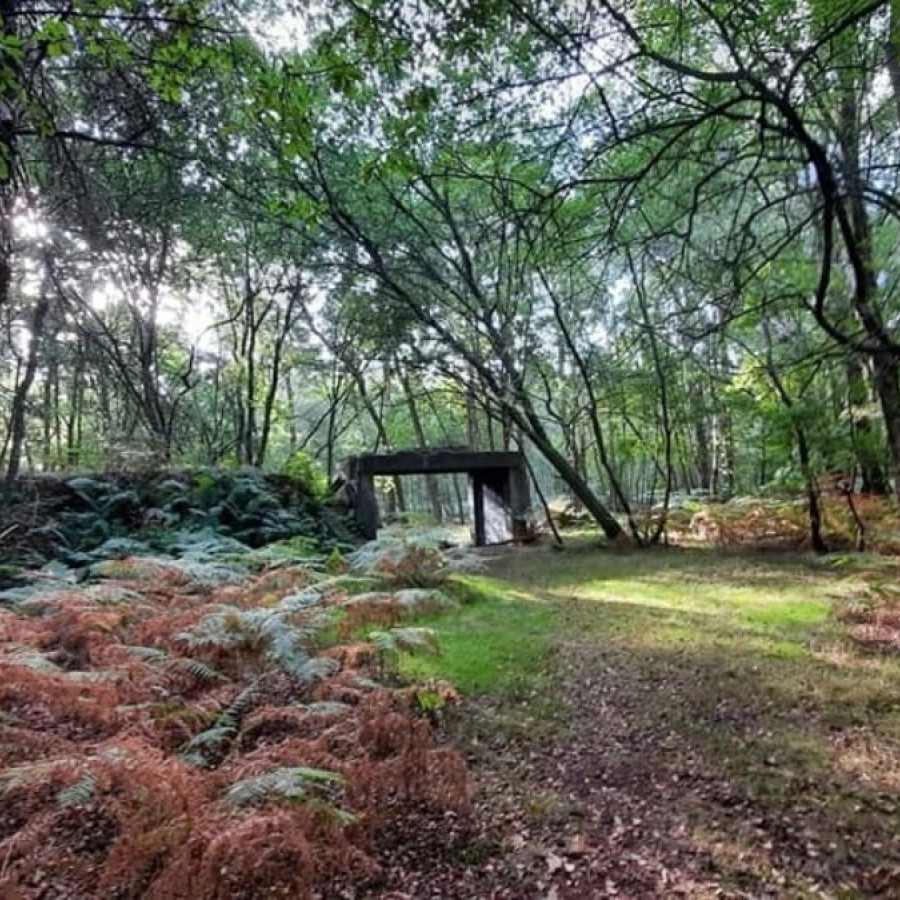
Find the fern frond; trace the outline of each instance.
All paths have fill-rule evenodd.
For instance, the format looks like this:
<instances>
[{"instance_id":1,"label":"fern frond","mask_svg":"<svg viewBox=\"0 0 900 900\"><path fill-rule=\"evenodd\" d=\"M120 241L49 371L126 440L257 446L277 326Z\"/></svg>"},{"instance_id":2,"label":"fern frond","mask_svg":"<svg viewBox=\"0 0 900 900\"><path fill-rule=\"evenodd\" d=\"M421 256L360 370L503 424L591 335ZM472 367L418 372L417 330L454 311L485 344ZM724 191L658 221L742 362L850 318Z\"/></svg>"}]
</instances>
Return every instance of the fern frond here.
<instances>
[{"instance_id":1,"label":"fern frond","mask_svg":"<svg viewBox=\"0 0 900 900\"><path fill-rule=\"evenodd\" d=\"M309 713L313 715L330 716L336 716L344 714L352 708L348 704L337 701L318 701L312 703L306 704L303 708Z\"/></svg>"},{"instance_id":2,"label":"fern frond","mask_svg":"<svg viewBox=\"0 0 900 900\"><path fill-rule=\"evenodd\" d=\"M197 769L204 769L209 767L209 762L205 756L198 751L182 751L179 755L181 760L187 765Z\"/></svg>"},{"instance_id":3,"label":"fern frond","mask_svg":"<svg viewBox=\"0 0 900 900\"><path fill-rule=\"evenodd\" d=\"M339 827L345 827L360 824L364 818L360 815L341 808L318 798L313 797L306 801L305 806L306 808L322 814L328 818Z\"/></svg>"},{"instance_id":4,"label":"fern frond","mask_svg":"<svg viewBox=\"0 0 900 900\"><path fill-rule=\"evenodd\" d=\"M224 723L220 722L197 734L185 744L183 752L187 753L207 747L218 746L232 741L235 737L238 730L236 726L228 722Z\"/></svg>"},{"instance_id":5,"label":"fern frond","mask_svg":"<svg viewBox=\"0 0 900 900\"><path fill-rule=\"evenodd\" d=\"M253 684L240 692L232 702L220 716L220 720L226 720L233 723L237 726L259 701L258 692Z\"/></svg>"},{"instance_id":6,"label":"fern frond","mask_svg":"<svg viewBox=\"0 0 900 900\"><path fill-rule=\"evenodd\" d=\"M420 627L399 627L388 630L371 632L368 638L381 654L395 654L403 652L413 654L421 653L435 655L439 653L439 647L436 633L433 629Z\"/></svg>"},{"instance_id":7,"label":"fern frond","mask_svg":"<svg viewBox=\"0 0 900 900\"><path fill-rule=\"evenodd\" d=\"M381 580L378 576L370 575L344 573L339 575L329 577L317 583L316 589L326 595L344 591L351 594L374 590L380 585Z\"/></svg>"},{"instance_id":8,"label":"fern frond","mask_svg":"<svg viewBox=\"0 0 900 900\"><path fill-rule=\"evenodd\" d=\"M155 647L135 645L127 645L123 648L131 655L148 662L157 663L163 663L169 661L170 657L167 651Z\"/></svg>"},{"instance_id":9,"label":"fern frond","mask_svg":"<svg viewBox=\"0 0 900 900\"><path fill-rule=\"evenodd\" d=\"M412 617L450 611L458 608L458 601L435 589L410 588L396 591L394 596L404 610L404 615Z\"/></svg>"},{"instance_id":10,"label":"fern frond","mask_svg":"<svg viewBox=\"0 0 900 900\"><path fill-rule=\"evenodd\" d=\"M199 660L186 657L177 657L169 660L168 664L171 669L182 671L201 684L209 684L228 680L224 675L209 665Z\"/></svg>"},{"instance_id":11,"label":"fern frond","mask_svg":"<svg viewBox=\"0 0 900 900\"><path fill-rule=\"evenodd\" d=\"M270 644L268 655L281 669L290 674L298 674L310 660L309 654L302 648L291 630L284 630L274 636Z\"/></svg>"},{"instance_id":12,"label":"fern frond","mask_svg":"<svg viewBox=\"0 0 900 900\"><path fill-rule=\"evenodd\" d=\"M74 784L57 792L56 797L57 804L62 807L80 806L89 803L95 794L97 786L97 781L92 775L85 775Z\"/></svg>"},{"instance_id":13,"label":"fern frond","mask_svg":"<svg viewBox=\"0 0 900 900\"><path fill-rule=\"evenodd\" d=\"M55 769L58 761L40 761L36 762L24 763L9 767L0 772L0 794L16 788L37 785L45 781Z\"/></svg>"},{"instance_id":14,"label":"fern frond","mask_svg":"<svg viewBox=\"0 0 900 900\"><path fill-rule=\"evenodd\" d=\"M249 632L253 618L249 613L256 613L256 610L247 611L235 606L223 605L202 619L192 629L175 634L175 640L191 650L230 649L238 648L246 644L250 638Z\"/></svg>"},{"instance_id":15,"label":"fern frond","mask_svg":"<svg viewBox=\"0 0 900 900\"><path fill-rule=\"evenodd\" d=\"M336 660L330 657L321 656L309 659L301 668L300 670L295 673L299 680L306 684L310 684L315 681L335 674L340 669L340 663Z\"/></svg>"},{"instance_id":16,"label":"fern frond","mask_svg":"<svg viewBox=\"0 0 900 900\"><path fill-rule=\"evenodd\" d=\"M61 668L44 654L34 648L25 646L15 646L9 654L7 658L9 663L38 671L49 672L60 672Z\"/></svg>"},{"instance_id":17,"label":"fern frond","mask_svg":"<svg viewBox=\"0 0 900 900\"><path fill-rule=\"evenodd\" d=\"M227 749L237 736L242 721L258 701L258 693L252 685L239 693L229 706L221 713L210 727L200 732L184 744L180 752L181 758L192 765L202 768L212 765L203 751L208 749L214 755Z\"/></svg>"},{"instance_id":18,"label":"fern frond","mask_svg":"<svg viewBox=\"0 0 900 900\"><path fill-rule=\"evenodd\" d=\"M285 596L278 604L277 608L280 613L287 614L298 612L303 612L315 608L324 604L325 596L321 591L313 587L308 587L296 593Z\"/></svg>"},{"instance_id":19,"label":"fern frond","mask_svg":"<svg viewBox=\"0 0 900 900\"><path fill-rule=\"evenodd\" d=\"M343 784L346 780L338 773L326 770L304 767L286 767L238 781L229 788L225 796L226 802L236 806L244 806L276 801L302 801L307 799L310 785Z\"/></svg>"}]
</instances>

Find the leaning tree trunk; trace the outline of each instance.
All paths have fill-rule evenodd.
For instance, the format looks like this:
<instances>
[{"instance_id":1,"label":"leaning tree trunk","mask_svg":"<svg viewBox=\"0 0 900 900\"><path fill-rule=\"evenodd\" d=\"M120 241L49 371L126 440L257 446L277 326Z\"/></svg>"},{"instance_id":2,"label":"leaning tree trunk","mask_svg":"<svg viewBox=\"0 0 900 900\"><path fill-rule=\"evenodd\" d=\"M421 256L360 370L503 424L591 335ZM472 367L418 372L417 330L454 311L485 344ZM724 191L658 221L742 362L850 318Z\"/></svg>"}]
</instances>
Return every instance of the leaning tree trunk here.
<instances>
[{"instance_id":1,"label":"leaning tree trunk","mask_svg":"<svg viewBox=\"0 0 900 900\"><path fill-rule=\"evenodd\" d=\"M615 543L629 543L628 539L619 523L607 509L588 485L586 481L568 459L556 449L542 428L534 428L528 422L522 423L522 430L550 463L570 490L580 500L584 507L600 526L608 538ZM517 418L515 410L512 415Z\"/></svg>"}]
</instances>

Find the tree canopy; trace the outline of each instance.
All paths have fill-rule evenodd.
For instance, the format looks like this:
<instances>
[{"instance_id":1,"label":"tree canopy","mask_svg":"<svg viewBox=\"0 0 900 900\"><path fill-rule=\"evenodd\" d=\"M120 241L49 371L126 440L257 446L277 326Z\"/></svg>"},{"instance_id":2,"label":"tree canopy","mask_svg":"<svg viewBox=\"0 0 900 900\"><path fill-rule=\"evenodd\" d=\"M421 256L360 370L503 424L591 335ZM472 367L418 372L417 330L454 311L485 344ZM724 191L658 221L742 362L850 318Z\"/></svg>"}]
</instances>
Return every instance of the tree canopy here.
<instances>
[{"instance_id":1,"label":"tree canopy","mask_svg":"<svg viewBox=\"0 0 900 900\"><path fill-rule=\"evenodd\" d=\"M619 2L352 0L325 5L228 0L4 0L0 5L0 284L2 459L4 474L100 466L122 452L153 452L159 460L278 467L307 453L330 475L342 454L402 446L464 444L483 449L524 448L544 494L569 494L612 539L659 540L673 495L700 491L718 497L769 490L799 492L808 500L813 544L822 547L817 497L829 477L881 494L900 489L900 309L895 248L900 217L900 6L886 0L768 0L754 5L698 0ZM391 502L421 502L437 515L463 502L431 481L414 501L393 485Z\"/></svg>"}]
</instances>

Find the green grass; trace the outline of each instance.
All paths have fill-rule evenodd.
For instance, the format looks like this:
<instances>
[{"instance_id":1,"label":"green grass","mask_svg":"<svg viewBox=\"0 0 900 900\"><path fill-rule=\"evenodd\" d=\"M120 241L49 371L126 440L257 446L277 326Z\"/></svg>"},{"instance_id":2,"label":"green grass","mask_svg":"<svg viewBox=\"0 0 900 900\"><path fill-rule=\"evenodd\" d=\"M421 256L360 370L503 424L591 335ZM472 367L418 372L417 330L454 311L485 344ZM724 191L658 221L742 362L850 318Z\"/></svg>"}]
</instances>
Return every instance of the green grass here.
<instances>
[{"instance_id":1,"label":"green grass","mask_svg":"<svg viewBox=\"0 0 900 900\"><path fill-rule=\"evenodd\" d=\"M728 554L709 550L642 551L626 553L577 551L510 556L500 562L496 572L515 590L527 589L555 603L555 641L589 641L602 653L622 653L643 672L688 670L694 673L676 702L685 709L702 708L722 700L753 710L762 709L773 730L783 729L787 741L793 716L801 713L816 722L806 729L808 740L826 742L828 729L853 726L870 728L877 739L900 740L900 659L860 652L847 641L844 627L834 618L835 595L859 586L858 571L872 566L867 558L835 567L807 557Z\"/></svg>"},{"instance_id":2,"label":"green grass","mask_svg":"<svg viewBox=\"0 0 900 900\"><path fill-rule=\"evenodd\" d=\"M554 706L546 671L554 650L570 641L595 645L598 657L620 654L643 676L668 678L671 672L691 672L674 701L661 695L659 715L704 740L715 743L717 736L701 722L699 736L696 712L726 702L754 714L763 709L772 732L794 741L795 714L815 718L817 727L804 731L804 741L821 743L828 728L865 726L884 738L900 739L900 664L896 659L860 654L847 645L842 626L833 618L834 594L854 585L859 566L871 567L868 558L834 567L809 558L728 553L706 550L655 550L620 553L604 550L577 548L562 552L512 553L494 562L492 577L458 579L453 589L463 602L460 611L416 621L437 631L442 652L439 657L403 659L402 674L415 679L438 677L452 681L463 694L491 694L530 699L532 716Z\"/></svg>"},{"instance_id":3,"label":"green grass","mask_svg":"<svg viewBox=\"0 0 900 900\"><path fill-rule=\"evenodd\" d=\"M468 709L458 733L479 738L471 747L489 747L498 733L553 748L576 740L580 709L594 722L592 689L579 690L579 684L603 684L601 713L617 715L636 736L625 757L655 772L668 765L725 782L760 822L788 822L797 833L809 833L820 848L832 841L845 842L861 860L871 844L893 846L900 819L882 800L900 790L900 658L864 652L847 638L845 626L833 615L842 595L851 596L861 588L860 571L884 570L885 579L897 580L896 566L866 556L834 564L800 556L726 553L713 550L652 550L623 552L576 546L561 552L542 549L505 553L491 561L491 577L460 579L454 587L461 609L415 622L436 629L443 652L439 657L403 659L402 672L411 678L448 678L465 694L491 698ZM729 835L724 844L743 847L745 810L732 819L700 799L696 835ZM555 808L553 800L524 785L523 816L547 817ZM614 743L607 758L601 739L591 747L613 770L618 763ZM771 862L759 847L753 865L763 871ZM663 749L646 742L645 734L665 736ZM800 875L791 896L805 896ZM831 873L841 876L840 859Z\"/></svg>"},{"instance_id":4,"label":"green grass","mask_svg":"<svg viewBox=\"0 0 900 900\"><path fill-rule=\"evenodd\" d=\"M452 681L463 694L485 694L532 703L531 716L554 706L548 670L554 651L568 642L594 645L599 658L619 654L643 676L667 678L673 673L690 672L674 702L661 695L659 715L697 736L697 711L724 702L756 714L762 709L774 734L782 731L785 741L794 740L795 715L816 719L816 726L803 732L805 742L823 741L829 728L866 726L882 737L900 740L900 661L859 653L845 639L843 626L833 617L834 594L854 586L859 564L869 567L870 559L835 567L804 557L729 554L706 550L657 550L620 553L577 548L569 551L512 553L495 561L492 576L457 579L452 590L463 603L459 611L416 620L415 624L436 629L441 649L440 656L403 658L400 671L410 679L442 678ZM717 737L707 728L709 741Z\"/></svg>"},{"instance_id":5,"label":"green grass","mask_svg":"<svg viewBox=\"0 0 900 900\"><path fill-rule=\"evenodd\" d=\"M442 653L436 657L405 657L400 665L402 673L411 679L443 678L451 681L464 694L500 693L511 696L523 696L538 688L555 632L554 624L555 612L550 603L511 589L508 585L494 579L468 577L455 580L451 590L462 602L459 612L419 618L414 624L436 629Z\"/></svg>"}]
</instances>

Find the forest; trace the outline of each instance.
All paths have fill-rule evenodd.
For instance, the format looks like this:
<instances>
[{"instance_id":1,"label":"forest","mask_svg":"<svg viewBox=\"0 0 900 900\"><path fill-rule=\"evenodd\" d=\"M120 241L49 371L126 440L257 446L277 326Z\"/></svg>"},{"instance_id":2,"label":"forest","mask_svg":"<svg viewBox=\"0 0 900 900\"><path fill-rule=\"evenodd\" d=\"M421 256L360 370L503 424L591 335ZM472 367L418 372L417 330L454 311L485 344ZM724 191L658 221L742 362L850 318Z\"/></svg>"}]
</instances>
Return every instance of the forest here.
<instances>
[{"instance_id":1,"label":"forest","mask_svg":"<svg viewBox=\"0 0 900 900\"><path fill-rule=\"evenodd\" d=\"M14 898L424 897L895 896L900 892L900 657L900 4L895 0L451 0L0 0L0 896ZM527 540L485 550L468 547L473 508L463 473L375 477L384 531L364 543L341 491L342 459L418 448L519 452L533 499Z\"/></svg>"}]
</instances>

